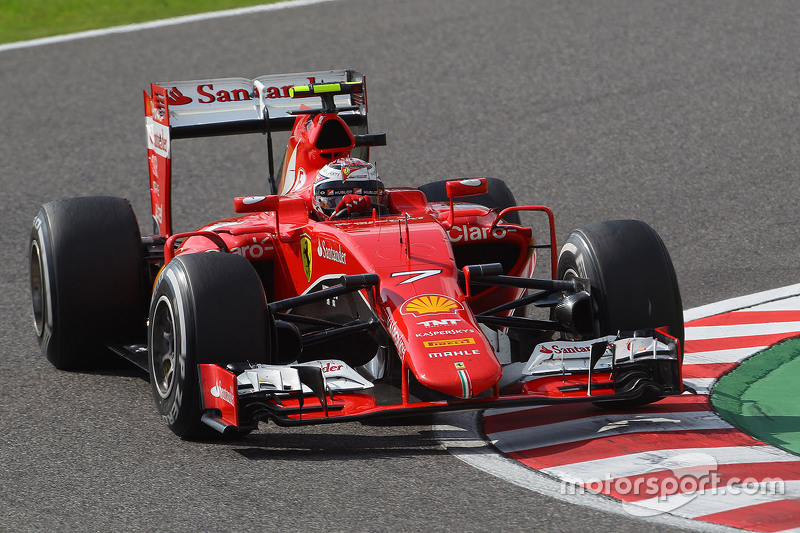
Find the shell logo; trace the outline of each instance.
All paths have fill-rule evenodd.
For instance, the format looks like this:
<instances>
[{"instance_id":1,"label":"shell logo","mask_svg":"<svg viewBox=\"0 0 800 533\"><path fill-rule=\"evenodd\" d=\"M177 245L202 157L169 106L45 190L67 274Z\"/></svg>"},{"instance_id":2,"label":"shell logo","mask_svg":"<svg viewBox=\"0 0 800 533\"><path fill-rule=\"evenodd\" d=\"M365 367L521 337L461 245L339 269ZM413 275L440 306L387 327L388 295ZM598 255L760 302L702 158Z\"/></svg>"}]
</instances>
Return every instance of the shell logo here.
<instances>
[{"instance_id":1,"label":"shell logo","mask_svg":"<svg viewBox=\"0 0 800 533\"><path fill-rule=\"evenodd\" d=\"M452 298L441 295L427 295L415 297L409 300L405 303L401 309L401 313L406 314L410 313L417 317L431 314L448 313L455 313L456 310L463 309L462 305Z\"/></svg>"}]
</instances>

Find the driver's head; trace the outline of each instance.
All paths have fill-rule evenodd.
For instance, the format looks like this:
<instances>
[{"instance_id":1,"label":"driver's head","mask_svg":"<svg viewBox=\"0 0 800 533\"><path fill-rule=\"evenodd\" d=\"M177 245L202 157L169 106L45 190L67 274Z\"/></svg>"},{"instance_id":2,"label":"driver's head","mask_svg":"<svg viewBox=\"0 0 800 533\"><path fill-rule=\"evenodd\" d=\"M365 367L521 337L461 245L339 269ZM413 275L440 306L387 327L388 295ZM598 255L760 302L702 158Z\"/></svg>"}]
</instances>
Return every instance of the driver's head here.
<instances>
[{"instance_id":1,"label":"driver's head","mask_svg":"<svg viewBox=\"0 0 800 533\"><path fill-rule=\"evenodd\" d=\"M371 163L355 158L339 158L324 166L318 173L314 185L314 200L315 208L325 215L330 216L345 195L357 195L368 196L374 206L385 204L384 186L379 177L375 166Z\"/></svg>"}]
</instances>

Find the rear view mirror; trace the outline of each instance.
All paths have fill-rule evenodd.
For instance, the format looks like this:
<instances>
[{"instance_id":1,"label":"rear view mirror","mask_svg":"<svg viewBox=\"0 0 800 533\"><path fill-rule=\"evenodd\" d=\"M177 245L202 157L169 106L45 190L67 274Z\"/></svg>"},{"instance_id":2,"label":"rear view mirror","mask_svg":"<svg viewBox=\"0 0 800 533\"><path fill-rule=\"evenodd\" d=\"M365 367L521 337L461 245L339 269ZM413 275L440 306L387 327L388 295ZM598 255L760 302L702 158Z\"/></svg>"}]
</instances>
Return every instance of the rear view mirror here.
<instances>
[{"instance_id":1,"label":"rear view mirror","mask_svg":"<svg viewBox=\"0 0 800 533\"><path fill-rule=\"evenodd\" d=\"M451 228L454 220L454 208L453 199L457 198L485 194L489 191L486 178L470 178L468 179L455 180L446 182L446 189L447 195L450 200L450 214L448 222L443 221L443 227L448 230Z\"/></svg>"},{"instance_id":2,"label":"rear view mirror","mask_svg":"<svg viewBox=\"0 0 800 533\"><path fill-rule=\"evenodd\" d=\"M269 196L259 196L237 197L235 199L235 213L253 213L273 211L277 211L279 200L279 196L275 195Z\"/></svg>"},{"instance_id":3,"label":"rear view mirror","mask_svg":"<svg viewBox=\"0 0 800 533\"><path fill-rule=\"evenodd\" d=\"M455 180L446 182L446 187L447 195L451 200L451 204L453 198L457 198L476 195L485 194L489 191L486 178L471 178L469 179Z\"/></svg>"}]
</instances>

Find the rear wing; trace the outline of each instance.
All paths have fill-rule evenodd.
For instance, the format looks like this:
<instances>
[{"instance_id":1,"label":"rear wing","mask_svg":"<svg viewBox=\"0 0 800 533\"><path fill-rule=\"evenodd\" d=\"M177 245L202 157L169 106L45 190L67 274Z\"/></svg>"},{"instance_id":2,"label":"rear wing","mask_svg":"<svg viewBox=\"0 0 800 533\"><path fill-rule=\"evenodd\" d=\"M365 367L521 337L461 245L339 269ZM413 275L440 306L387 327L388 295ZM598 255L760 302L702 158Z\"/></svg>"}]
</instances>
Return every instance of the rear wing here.
<instances>
[{"instance_id":1,"label":"rear wing","mask_svg":"<svg viewBox=\"0 0 800 533\"><path fill-rule=\"evenodd\" d=\"M290 94L290 88L319 83L360 82L364 84L363 92L335 95L335 103L341 117L350 125L366 131L367 115L367 100L364 74L346 69L288 74L268 75L253 79L239 78L225 78L155 83L151 85L151 93L144 92L152 214L156 233L168 237L172 232L170 192L171 188L171 142L175 139L255 133L266 134L271 177L273 173L271 131L291 131L296 113L306 108L302 100L293 99Z\"/></svg>"}]
</instances>

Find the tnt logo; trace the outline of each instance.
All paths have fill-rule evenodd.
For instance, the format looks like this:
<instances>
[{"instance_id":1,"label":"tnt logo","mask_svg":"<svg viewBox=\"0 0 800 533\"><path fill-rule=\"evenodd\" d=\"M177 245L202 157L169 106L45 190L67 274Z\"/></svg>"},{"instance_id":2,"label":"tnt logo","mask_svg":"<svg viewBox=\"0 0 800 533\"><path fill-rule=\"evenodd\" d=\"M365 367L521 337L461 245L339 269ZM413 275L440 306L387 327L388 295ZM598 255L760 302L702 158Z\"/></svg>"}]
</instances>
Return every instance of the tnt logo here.
<instances>
[{"instance_id":1,"label":"tnt logo","mask_svg":"<svg viewBox=\"0 0 800 533\"><path fill-rule=\"evenodd\" d=\"M440 327L454 326L460 321L457 319L444 319L442 320L431 320L419 322L419 324L427 328Z\"/></svg>"}]
</instances>

